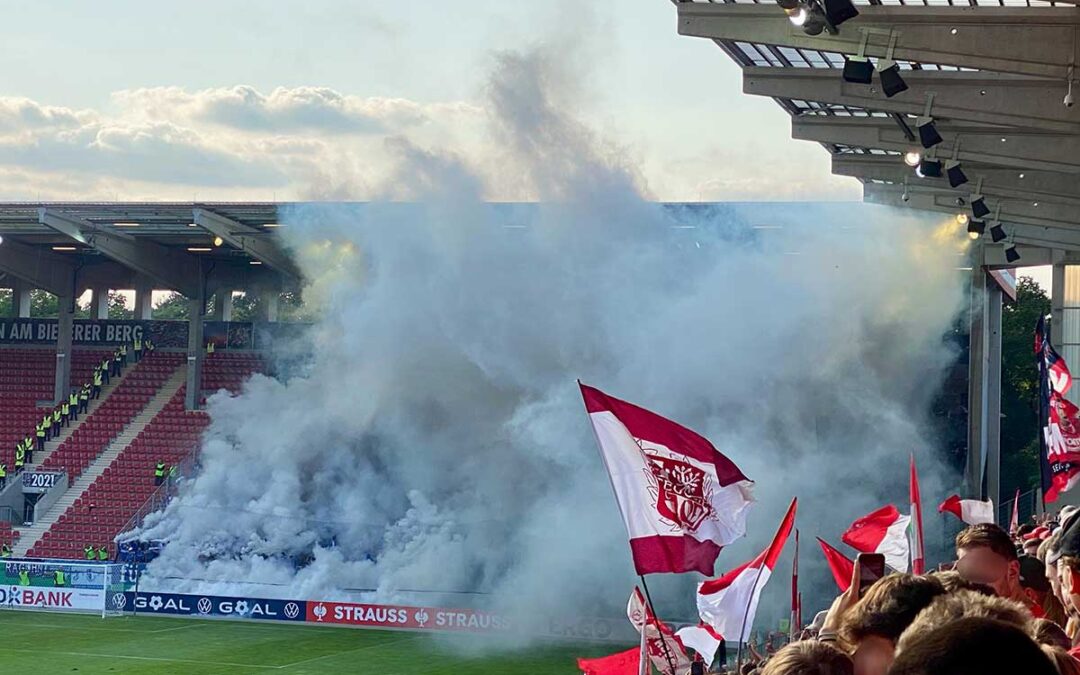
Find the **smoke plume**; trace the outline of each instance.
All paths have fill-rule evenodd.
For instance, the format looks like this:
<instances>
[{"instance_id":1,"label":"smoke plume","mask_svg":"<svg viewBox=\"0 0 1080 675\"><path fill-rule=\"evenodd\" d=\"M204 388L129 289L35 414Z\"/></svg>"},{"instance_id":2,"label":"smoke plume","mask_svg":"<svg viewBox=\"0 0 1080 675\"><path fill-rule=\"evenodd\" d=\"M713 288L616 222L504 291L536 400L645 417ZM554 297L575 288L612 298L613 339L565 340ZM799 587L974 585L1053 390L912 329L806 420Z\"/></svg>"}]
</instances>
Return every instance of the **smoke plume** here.
<instances>
[{"instance_id":1,"label":"smoke plume","mask_svg":"<svg viewBox=\"0 0 1080 675\"><path fill-rule=\"evenodd\" d=\"M574 382L577 378L678 421L706 435L758 485L747 539L723 552L716 571L740 564L769 541L791 496L799 495L805 577L819 585L807 602L824 601L831 582L810 546L814 534L832 540L855 518L891 500L906 510L906 464L912 450L920 457L926 503L954 479L934 461L937 445L927 423L929 405L954 354L944 341L963 299L959 233L912 215L857 204L665 207L648 200L637 171L617 147L598 138L567 109L556 59L543 50L498 56L487 92L492 144L501 148L505 179L539 203L485 204L486 182L469 162L447 150L417 147L404 138L391 140L401 164L383 199L362 205L301 204L283 216L281 234L310 279L305 298L319 305L322 317L302 338L312 358L279 380L256 375L238 397L213 396L199 472L166 510L150 519L143 536L168 540L162 556L150 566L146 587L281 597L474 604L522 616L619 615L635 580L621 520ZM660 611L689 618L693 575L651 581ZM785 615L783 574L778 573L763 602L762 614Z\"/></svg>"}]
</instances>

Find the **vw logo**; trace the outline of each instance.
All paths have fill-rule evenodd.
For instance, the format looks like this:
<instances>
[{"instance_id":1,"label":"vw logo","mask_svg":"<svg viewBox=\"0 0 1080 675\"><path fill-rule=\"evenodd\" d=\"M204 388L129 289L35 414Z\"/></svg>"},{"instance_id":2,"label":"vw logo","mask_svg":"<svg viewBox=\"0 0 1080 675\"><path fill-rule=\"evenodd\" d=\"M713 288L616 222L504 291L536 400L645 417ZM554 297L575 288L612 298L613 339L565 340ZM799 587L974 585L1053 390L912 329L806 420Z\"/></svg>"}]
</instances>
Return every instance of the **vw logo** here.
<instances>
[{"instance_id":1,"label":"vw logo","mask_svg":"<svg viewBox=\"0 0 1080 675\"><path fill-rule=\"evenodd\" d=\"M292 619L296 619L299 615L300 611L297 603L289 602L283 607L284 614L287 618Z\"/></svg>"},{"instance_id":2,"label":"vw logo","mask_svg":"<svg viewBox=\"0 0 1080 675\"><path fill-rule=\"evenodd\" d=\"M113 600L114 608L121 610L125 608L126 602L126 598L123 593L114 593Z\"/></svg>"},{"instance_id":3,"label":"vw logo","mask_svg":"<svg viewBox=\"0 0 1080 675\"><path fill-rule=\"evenodd\" d=\"M202 614L209 614L212 610L212 602L207 598L203 597L198 600L197 605L197 610Z\"/></svg>"}]
</instances>

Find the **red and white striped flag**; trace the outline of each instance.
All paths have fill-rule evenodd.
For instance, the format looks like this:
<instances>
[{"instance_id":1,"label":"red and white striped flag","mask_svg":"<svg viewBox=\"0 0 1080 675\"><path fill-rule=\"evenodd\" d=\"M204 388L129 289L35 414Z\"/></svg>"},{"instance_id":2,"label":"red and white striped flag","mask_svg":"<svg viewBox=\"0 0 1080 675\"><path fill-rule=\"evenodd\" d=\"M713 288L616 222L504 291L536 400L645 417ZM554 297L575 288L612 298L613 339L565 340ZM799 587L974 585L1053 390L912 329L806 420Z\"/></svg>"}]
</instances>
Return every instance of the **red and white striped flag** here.
<instances>
[{"instance_id":1,"label":"red and white striped flag","mask_svg":"<svg viewBox=\"0 0 1080 675\"><path fill-rule=\"evenodd\" d=\"M910 475L909 488L911 508L910 516L911 520L910 537L910 542L912 565L912 572L917 575L925 574L925 563L923 543L923 529L920 490L914 457L912 453L910 460Z\"/></svg>"},{"instance_id":2,"label":"red and white striped flag","mask_svg":"<svg viewBox=\"0 0 1080 675\"><path fill-rule=\"evenodd\" d=\"M1020 489L1017 488L1014 498L1014 502L1010 522L1009 533L1014 535L1019 528L1019 507Z\"/></svg>"},{"instance_id":3,"label":"red and white striped flag","mask_svg":"<svg viewBox=\"0 0 1080 675\"><path fill-rule=\"evenodd\" d=\"M706 581L699 585L696 598L700 618L719 634L730 640L745 641L749 639L761 592L768 581L794 525L797 507L797 499L793 499L785 516L769 547L754 559L715 579Z\"/></svg>"},{"instance_id":4,"label":"red and white striped flag","mask_svg":"<svg viewBox=\"0 0 1080 675\"><path fill-rule=\"evenodd\" d=\"M663 675L683 675L689 670L691 663L681 639L662 621L654 615L639 589L635 587L628 602L627 615L634 627L642 635L644 651L652 665Z\"/></svg>"},{"instance_id":5,"label":"red and white striped flag","mask_svg":"<svg viewBox=\"0 0 1080 675\"><path fill-rule=\"evenodd\" d=\"M636 572L640 575L664 572L677 573L696 571L711 577L719 550L745 534L747 513L752 502L751 483L732 461L722 454L704 437L650 411L607 395L597 389L581 384L581 393L627 529Z\"/></svg>"},{"instance_id":6,"label":"red and white striped flag","mask_svg":"<svg viewBox=\"0 0 1080 675\"><path fill-rule=\"evenodd\" d=\"M911 517L900 514L895 506L889 505L856 520L842 536L842 541L860 552L884 554L887 565L899 572L907 572L909 568L910 549L907 532Z\"/></svg>"},{"instance_id":7,"label":"red and white striped flag","mask_svg":"<svg viewBox=\"0 0 1080 675\"><path fill-rule=\"evenodd\" d=\"M678 630L676 634L685 646L694 650L703 660L707 664L712 662L715 658L716 653L723 641L723 637L714 629L703 621L695 626L688 626Z\"/></svg>"},{"instance_id":8,"label":"red and white striped flag","mask_svg":"<svg viewBox=\"0 0 1080 675\"><path fill-rule=\"evenodd\" d=\"M956 495L952 495L939 505L939 513L950 512L968 525L974 525L984 523L995 523L994 506L992 500L981 501L977 500L965 500Z\"/></svg>"}]
</instances>

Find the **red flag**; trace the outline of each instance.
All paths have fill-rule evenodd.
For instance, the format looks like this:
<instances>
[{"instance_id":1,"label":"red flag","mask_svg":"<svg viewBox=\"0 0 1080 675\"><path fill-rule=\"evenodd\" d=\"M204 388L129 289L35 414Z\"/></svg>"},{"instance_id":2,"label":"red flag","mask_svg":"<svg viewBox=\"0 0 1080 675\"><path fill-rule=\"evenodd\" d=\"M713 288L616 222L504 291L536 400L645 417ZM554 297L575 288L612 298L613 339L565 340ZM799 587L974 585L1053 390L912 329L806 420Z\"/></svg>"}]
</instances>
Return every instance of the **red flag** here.
<instances>
[{"instance_id":1,"label":"red flag","mask_svg":"<svg viewBox=\"0 0 1080 675\"><path fill-rule=\"evenodd\" d=\"M745 535L747 513L752 500L749 481L734 463L722 454L705 438L690 430L647 410L609 396L594 388L580 385L585 405L627 529L637 574L698 571L711 577L720 548Z\"/></svg>"},{"instance_id":2,"label":"red flag","mask_svg":"<svg viewBox=\"0 0 1080 675\"><path fill-rule=\"evenodd\" d=\"M1046 451L1052 474L1052 480L1043 499L1047 502L1053 502L1057 500L1060 493L1070 490L1080 481L1080 409L1057 391L1052 391L1049 397L1047 426L1043 429Z\"/></svg>"},{"instance_id":3,"label":"red flag","mask_svg":"<svg viewBox=\"0 0 1080 675\"><path fill-rule=\"evenodd\" d=\"M638 675L639 649L635 647L626 651L603 657L590 659L578 658L577 665L584 675Z\"/></svg>"},{"instance_id":4,"label":"red flag","mask_svg":"<svg viewBox=\"0 0 1080 675\"><path fill-rule=\"evenodd\" d=\"M794 525L797 507L797 499L793 499L785 516L769 547L754 559L715 579L708 580L698 585L697 604L700 618L728 640L748 640L762 589L768 581Z\"/></svg>"},{"instance_id":5,"label":"red flag","mask_svg":"<svg viewBox=\"0 0 1080 675\"><path fill-rule=\"evenodd\" d=\"M906 572L909 567L910 548L907 536L910 517L900 514L895 506L889 505L856 520L842 536L842 541L860 552L884 554L887 564L897 571Z\"/></svg>"},{"instance_id":6,"label":"red flag","mask_svg":"<svg viewBox=\"0 0 1080 675\"><path fill-rule=\"evenodd\" d=\"M973 525L983 523L995 523L994 505L991 500L982 501L976 500L962 500L959 496L954 494L939 505L939 513L950 512L968 525Z\"/></svg>"},{"instance_id":7,"label":"red flag","mask_svg":"<svg viewBox=\"0 0 1080 675\"><path fill-rule=\"evenodd\" d=\"M1018 512L1019 506L1020 489L1018 487L1014 497L1014 501L1012 513L1010 521L1009 532L1011 534L1015 534L1019 527L1019 516Z\"/></svg>"},{"instance_id":8,"label":"red flag","mask_svg":"<svg viewBox=\"0 0 1080 675\"><path fill-rule=\"evenodd\" d=\"M909 489L911 508L911 528L910 543L912 563L912 572L917 575L925 574L925 564L923 542L923 529L920 490L914 457L911 453L910 464L910 476Z\"/></svg>"},{"instance_id":9,"label":"red flag","mask_svg":"<svg viewBox=\"0 0 1080 675\"><path fill-rule=\"evenodd\" d=\"M841 592L845 591L850 587L851 579L853 575L854 563L851 559L847 558L844 554L820 538L818 540L835 581Z\"/></svg>"}]
</instances>

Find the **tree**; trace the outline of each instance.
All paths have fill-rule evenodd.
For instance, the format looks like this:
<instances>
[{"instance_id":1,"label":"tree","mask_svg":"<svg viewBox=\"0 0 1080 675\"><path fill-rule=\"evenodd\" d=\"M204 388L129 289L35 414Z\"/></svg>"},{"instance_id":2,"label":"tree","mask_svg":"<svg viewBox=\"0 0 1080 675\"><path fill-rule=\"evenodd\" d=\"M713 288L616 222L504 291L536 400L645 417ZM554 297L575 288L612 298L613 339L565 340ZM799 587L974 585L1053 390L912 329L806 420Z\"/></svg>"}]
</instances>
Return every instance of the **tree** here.
<instances>
[{"instance_id":1,"label":"tree","mask_svg":"<svg viewBox=\"0 0 1080 675\"><path fill-rule=\"evenodd\" d=\"M1037 282L1028 277L1020 277L1017 286L1017 301L1003 308L1002 319L1001 473L1001 499L1012 496L1018 487L1022 492L1038 487L1040 479L1040 464L1038 434L1038 373L1033 351L1034 329L1038 318L1049 314L1051 306L1050 298Z\"/></svg>"},{"instance_id":2,"label":"tree","mask_svg":"<svg viewBox=\"0 0 1080 675\"><path fill-rule=\"evenodd\" d=\"M46 291L39 289L35 289L31 291L31 317L38 318L54 318L58 317L58 297Z\"/></svg>"},{"instance_id":3,"label":"tree","mask_svg":"<svg viewBox=\"0 0 1080 675\"><path fill-rule=\"evenodd\" d=\"M9 317L14 314L13 307L13 295L11 289L0 289L0 316Z\"/></svg>"},{"instance_id":4,"label":"tree","mask_svg":"<svg viewBox=\"0 0 1080 675\"><path fill-rule=\"evenodd\" d=\"M134 309L127 308L127 299L123 293L113 291L109 293L108 302L108 318L111 320L130 320L134 318Z\"/></svg>"},{"instance_id":5,"label":"tree","mask_svg":"<svg viewBox=\"0 0 1080 675\"><path fill-rule=\"evenodd\" d=\"M155 320L176 320L185 321L189 319L189 302L183 295L173 292L164 298L152 307L152 318Z\"/></svg>"}]
</instances>

